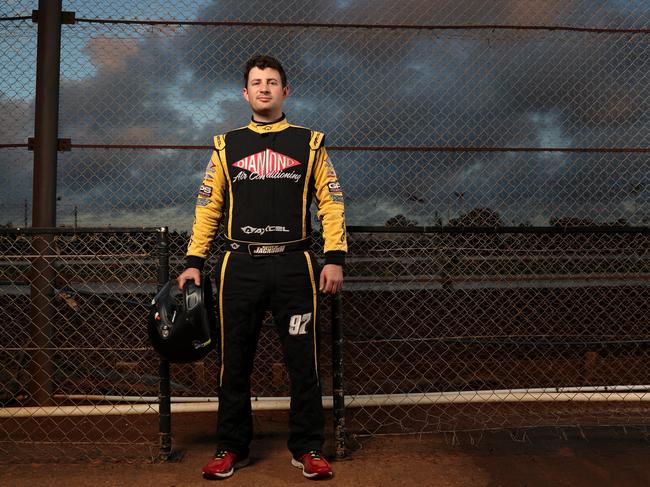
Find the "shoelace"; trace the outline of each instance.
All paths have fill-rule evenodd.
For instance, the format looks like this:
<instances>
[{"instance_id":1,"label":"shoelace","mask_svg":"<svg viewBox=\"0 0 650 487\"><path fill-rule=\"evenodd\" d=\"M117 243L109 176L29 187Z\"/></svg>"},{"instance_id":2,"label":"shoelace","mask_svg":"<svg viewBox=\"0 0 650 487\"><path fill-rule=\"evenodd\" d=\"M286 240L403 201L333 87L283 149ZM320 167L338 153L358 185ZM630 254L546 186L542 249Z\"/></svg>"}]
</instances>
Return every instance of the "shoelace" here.
<instances>
[{"instance_id":1,"label":"shoelace","mask_svg":"<svg viewBox=\"0 0 650 487\"><path fill-rule=\"evenodd\" d=\"M222 459L227 453L228 452L224 450L220 450L215 453L215 458Z\"/></svg>"},{"instance_id":2,"label":"shoelace","mask_svg":"<svg viewBox=\"0 0 650 487\"><path fill-rule=\"evenodd\" d=\"M312 450L308 452L312 459L319 460L321 459L321 455L319 451L315 450Z\"/></svg>"}]
</instances>

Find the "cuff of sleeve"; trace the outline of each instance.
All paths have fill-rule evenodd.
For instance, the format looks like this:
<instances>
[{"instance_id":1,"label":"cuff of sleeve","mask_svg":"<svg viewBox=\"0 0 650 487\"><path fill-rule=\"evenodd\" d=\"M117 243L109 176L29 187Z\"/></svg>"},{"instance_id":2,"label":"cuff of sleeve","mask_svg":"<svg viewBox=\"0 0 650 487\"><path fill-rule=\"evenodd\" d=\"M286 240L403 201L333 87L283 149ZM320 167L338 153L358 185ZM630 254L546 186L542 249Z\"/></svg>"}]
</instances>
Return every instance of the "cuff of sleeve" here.
<instances>
[{"instance_id":1,"label":"cuff of sleeve","mask_svg":"<svg viewBox=\"0 0 650 487\"><path fill-rule=\"evenodd\" d=\"M334 264L344 266L345 264L345 251L329 251L325 253L325 265L330 264Z\"/></svg>"},{"instance_id":2,"label":"cuff of sleeve","mask_svg":"<svg viewBox=\"0 0 650 487\"><path fill-rule=\"evenodd\" d=\"M204 258L198 256L188 255L185 260L186 262L186 267L189 268L196 268L200 270L198 271L202 271L204 266L205 260Z\"/></svg>"}]
</instances>

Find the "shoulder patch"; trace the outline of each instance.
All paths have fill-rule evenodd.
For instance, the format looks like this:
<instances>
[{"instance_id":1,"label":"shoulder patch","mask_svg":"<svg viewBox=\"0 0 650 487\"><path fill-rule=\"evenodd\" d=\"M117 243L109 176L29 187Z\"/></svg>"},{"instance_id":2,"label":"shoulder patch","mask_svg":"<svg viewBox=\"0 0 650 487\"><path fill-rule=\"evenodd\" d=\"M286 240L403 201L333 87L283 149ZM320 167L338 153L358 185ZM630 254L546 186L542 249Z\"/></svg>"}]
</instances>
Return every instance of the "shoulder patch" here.
<instances>
[{"instance_id":1,"label":"shoulder patch","mask_svg":"<svg viewBox=\"0 0 650 487\"><path fill-rule=\"evenodd\" d=\"M225 135L217 135L215 136L214 137L214 145L217 150L223 150L225 147Z\"/></svg>"},{"instance_id":2,"label":"shoulder patch","mask_svg":"<svg viewBox=\"0 0 650 487\"><path fill-rule=\"evenodd\" d=\"M319 149L322 145L324 141L324 137L325 137L324 133L312 130L311 133L310 146L312 150L315 150Z\"/></svg>"}]
</instances>

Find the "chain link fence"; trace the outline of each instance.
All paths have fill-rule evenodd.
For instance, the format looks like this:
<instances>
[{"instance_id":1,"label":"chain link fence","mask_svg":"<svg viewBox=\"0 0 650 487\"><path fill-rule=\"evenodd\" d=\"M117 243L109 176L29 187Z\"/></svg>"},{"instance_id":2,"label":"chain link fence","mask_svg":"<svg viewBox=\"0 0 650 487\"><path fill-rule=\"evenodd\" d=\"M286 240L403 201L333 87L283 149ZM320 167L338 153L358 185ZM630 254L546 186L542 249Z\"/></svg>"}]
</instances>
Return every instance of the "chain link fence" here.
<instances>
[{"instance_id":1,"label":"chain link fence","mask_svg":"<svg viewBox=\"0 0 650 487\"><path fill-rule=\"evenodd\" d=\"M241 97L243 63L255 53L268 52L283 60L292 90L286 106L290 121L322 130L345 192L347 224L352 228L343 302L346 340L345 369L349 430L359 434L441 431L572 424L644 424L648 313L648 227L650 219L649 41L650 7L644 2L533 1L335 2L87 2L63 1L63 10L75 12L76 22L62 25L59 136L71 139L72 151L59 153L57 179L57 224L74 228L92 226L170 226L172 276L180 272L197 189L210 153L211 136L245 124L251 114ZM97 233L68 246L71 235L57 234L52 240L74 264L56 271L53 320L80 340L92 316L121 318L110 338L99 333L90 338L88 354L69 351L83 372L68 378L67 353L54 353L56 400L62 395L156 395L132 377L156 373L141 333L136 336L126 322L143 324L143 290L122 293L126 304L93 287L103 277L110 287L128 285L139 271L155 281L152 270L113 268L98 255L152 254L146 237ZM30 17L38 2L19 0L0 7L0 226L31 226L33 153L27 150L27 138L33 136L37 24ZM7 320L19 316L30 327L28 292L32 235L5 234L3 260ZM289 393L271 320L265 320L254 375L253 395L283 397ZM50 427L33 420L12 420L0 448L56 441L95 445L93 434L76 433L74 418ZM202 363L172 367L172 395L191 397L216 396L215 353ZM16 375L26 366L7 342L3 406L29 399ZM116 442L148 444L147 427L132 422L107 427L127 433ZM329 303L325 300L323 365L329 358ZM146 361L131 360L122 346L142 347ZM324 369L325 394L331 394L331 378ZM102 354L113 338L115 350Z\"/></svg>"},{"instance_id":2,"label":"chain link fence","mask_svg":"<svg viewBox=\"0 0 650 487\"><path fill-rule=\"evenodd\" d=\"M109 459L133 455L154 456L157 441L156 420L145 423L132 414L155 412L158 393L158 358L148 342L146 327L149 300L157 289L157 230L123 231L78 231L63 229L46 233L24 230L0 229L0 297L4 325L0 333L0 397L1 451L3 460L10 462L26 458L69 459L99 456ZM126 397L140 404L126 403Z\"/></svg>"},{"instance_id":3,"label":"chain link fence","mask_svg":"<svg viewBox=\"0 0 650 487\"><path fill-rule=\"evenodd\" d=\"M605 228L579 231L579 227L527 228L523 227L486 229L458 227L458 233L432 229L425 233L402 228L399 233L351 231L344 300L346 348L345 381L351 429L361 434L479 430L509 427L647 424L647 402L650 390L648 316L650 264L650 233L647 228L626 233Z\"/></svg>"},{"instance_id":4,"label":"chain link fence","mask_svg":"<svg viewBox=\"0 0 650 487\"><path fill-rule=\"evenodd\" d=\"M532 0L496 0L487 4L479 0L424 2L416 0L407 0L398 4L385 0L376 1L366 0L354 1L326 0L311 4L299 2L277 3L273 2L243 3L232 0L221 1L201 0L174 2L135 0L126 5L116 2L104 2L100 4L90 4L82 0L68 0L63 2L64 10L76 11L78 17L107 19L195 21L301 22L340 23L382 25L420 26L433 23L443 25L492 24L510 24L515 25L557 23L573 27L622 28L645 28L650 21L649 11L643 1L619 2L612 0L605 0L596 5L587 0L536 2ZM29 5L34 2L22 0L13 4Z\"/></svg>"},{"instance_id":5,"label":"chain link fence","mask_svg":"<svg viewBox=\"0 0 650 487\"><path fill-rule=\"evenodd\" d=\"M58 230L0 229L0 298L3 319L12 325L0 330L0 423L2 427L0 450L4 462L45 459L49 461L91 458L120 459L136 456L154 459L160 454L158 424L152 413L158 413L159 392L159 359L149 342L146 328L150 300L156 291L160 274L160 230L96 230L63 228ZM214 350L203 360L189 364L171 364L170 390L174 402L199 403L202 411L216 411L216 405L207 403L218 395L219 356ZM251 393L256 398L288 398L289 384L277 335L269 314L262 328ZM330 327L328 302L323 302L322 313L321 380L325 395L332 395ZM188 236L172 232L166 252L172 276L180 273ZM205 273L213 274L213 262L209 260Z\"/></svg>"}]
</instances>

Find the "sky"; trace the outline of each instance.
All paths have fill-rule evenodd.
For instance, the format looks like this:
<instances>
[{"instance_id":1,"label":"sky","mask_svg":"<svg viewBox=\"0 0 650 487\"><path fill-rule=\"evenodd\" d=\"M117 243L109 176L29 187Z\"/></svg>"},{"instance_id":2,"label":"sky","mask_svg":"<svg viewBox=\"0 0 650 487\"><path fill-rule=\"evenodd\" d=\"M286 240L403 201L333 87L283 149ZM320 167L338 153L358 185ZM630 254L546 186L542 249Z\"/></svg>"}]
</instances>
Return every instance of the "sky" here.
<instances>
[{"instance_id":1,"label":"sky","mask_svg":"<svg viewBox=\"0 0 650 487\"><path fill-rule=\"evenodd\" d=\"M246 124L251 114L241 96L241 65L255 53L271 53L281 59L289 75L291 94L285 107L290 121L326 132L326 144L335 146L576 147L650 147L650 37L646 34L596 33L553 31L371 29L104 25L80 23L62 28L60 112L59 135L78 143L210 145L212 135ZM624 218L634 224L647 224L650 217L650 162L647 154L532 152L414 152L331 151L345 193L348 224L377 225L400 213L424 225L455 217L476 207L491 207L508 224L531 223L545 226L552 217L565 216L606 222ZM649 28L650 1L602 1L452 0L406 2L334 0L311 2L210 1L188 2L102 2L64 1L64 10L75 11L78 18L226 20L423 25L495 24L627 28ZM210 151L76 149L60 154L58 168L58 223L70 224L75 206L80 225L145 225L187 229L191 224L194 198ZM30 21L0 23L0 143L24 143L33 133L36 26ZM22 149L0 149L0 223L23 224L25 202L31 203L32 153ZM22 0L3 3L0 16L29 15L37 2Z\"/></svg>"}]
</instances>

